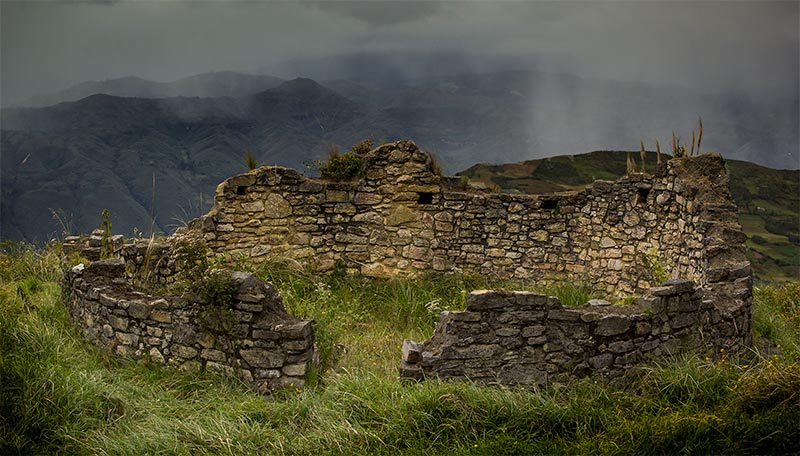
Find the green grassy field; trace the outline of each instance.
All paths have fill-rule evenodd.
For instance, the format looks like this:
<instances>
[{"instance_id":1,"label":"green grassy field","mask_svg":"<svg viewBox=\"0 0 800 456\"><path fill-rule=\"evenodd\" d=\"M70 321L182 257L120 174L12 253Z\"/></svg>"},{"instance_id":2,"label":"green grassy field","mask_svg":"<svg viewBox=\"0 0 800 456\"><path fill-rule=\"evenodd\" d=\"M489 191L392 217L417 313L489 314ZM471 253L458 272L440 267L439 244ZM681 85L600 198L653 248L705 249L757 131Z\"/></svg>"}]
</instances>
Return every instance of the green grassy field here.
<instances>
[{"instance_id":1,"label":"green grassy field","mask_svg":"<svg viewBox=\"0 0 800 456\"><path fill-rule=\"evenodd\" d=\"M463 307L466 294L474 288L496 285L477 277L444 276L405 280L376 280L334 274L322 277L273 265L255 272L277 284L291 313L317 320L316 331L324 366L313 372L306 388L290 388L265 397L252 392L237 381L203 373L190 374L140 361L112 358L83 340L78 330L70 326L60 289L64 261L56 244L44 250L9 245L0 255L0 454L184 455L439 454L459 455L570 454L783 454L800 451L800 284L758 288L754 322L760 346L773 348L738 358L711 360L686 355L640 371L636 380L624 389L590 379L544 388L518 388L435 381L405 385L397 377L402 338L423 339L431 335L438 312ZM586 290L561 290L563 294L582 295Z\"/></svg>"}]
</instances>

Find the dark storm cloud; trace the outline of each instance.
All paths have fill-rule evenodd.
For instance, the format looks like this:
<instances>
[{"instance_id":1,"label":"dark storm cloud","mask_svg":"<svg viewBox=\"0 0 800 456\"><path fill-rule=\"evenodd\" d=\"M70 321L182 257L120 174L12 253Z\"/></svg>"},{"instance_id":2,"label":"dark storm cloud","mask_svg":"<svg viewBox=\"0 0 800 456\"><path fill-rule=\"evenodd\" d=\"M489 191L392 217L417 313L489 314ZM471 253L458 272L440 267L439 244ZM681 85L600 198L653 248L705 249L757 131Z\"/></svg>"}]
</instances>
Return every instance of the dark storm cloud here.
<instances>
[{"instance_id":1,"label":"dark storm cloud","mask_svg":"<svg viewBox=\"0 0 800 456\"><path fill-rule=\"evenodd\" d=\"M395 25L431 17L440 10L441 4L432 2L415 1L395 2L380 2L370 3L362 1L329 1L325 2L311 2L306 5L340 16L349 17L373 26Z\"/></svg>"},{"instance_id":2,"label":"dark storm cloud","mask_svg":"<svg viewBox=\"0 0 800 456\"><path fill-rule=\"evenodd\" d=\"M757 98L798 92L798 2L590 2L288 2L180 1L158 2L132 0L88 3L24 2L0 1L2 76L0 94L5 105L39 92L59 90L82 81L134 75L163 82L202 72L223 70L271 72L289 78L305 71L303 65L284 64L359 55L379 55L395 58L401 73L411 75L448 71L447 63L438 68L422 55L441 54L462 56L453 70L487 71L536 66L552 72L566 71L585 77L688 86L700 92L738 91Z\"/></svg>"}]
</instances>

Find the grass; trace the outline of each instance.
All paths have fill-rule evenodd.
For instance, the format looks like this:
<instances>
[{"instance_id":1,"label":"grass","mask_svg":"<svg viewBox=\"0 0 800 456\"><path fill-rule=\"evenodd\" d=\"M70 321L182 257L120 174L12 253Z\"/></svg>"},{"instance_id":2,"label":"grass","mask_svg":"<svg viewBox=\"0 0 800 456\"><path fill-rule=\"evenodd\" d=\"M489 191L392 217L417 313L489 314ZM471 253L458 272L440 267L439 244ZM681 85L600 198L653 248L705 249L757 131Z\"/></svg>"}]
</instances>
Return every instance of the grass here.
<instances>
[{"instance_id":1,"label":"grass","mask_svg":"<svg viewBox=\"0 0 800 456\"><path fill-rule=\"evenodd\" d=\"M59 288L63 263L54 246L41 251L17 246L0 252L0 454L259 454L452 454L780 454L796 452L800 441L800 366L800 323L797 284L756 289L755 332L779 353L754 352L751 356L713 361L685 355L642 370L630 387L622 389L588 379L542 389L480 386L466 382L428 382L410 385L400 384L396 371L402 338L422 339L430 335L439 310L462 307L467 290L488 285L483 278L453 276L391 281L334 275L322 277L273 265L260 273L273 279L291 311L317 320L318 342L329 364L306 389L290 388L265 397L251 392L240 382L204 373L190 374L138 361L112 358L84 341L79 331L70 326Z\"/></svg>"}]
</instances>

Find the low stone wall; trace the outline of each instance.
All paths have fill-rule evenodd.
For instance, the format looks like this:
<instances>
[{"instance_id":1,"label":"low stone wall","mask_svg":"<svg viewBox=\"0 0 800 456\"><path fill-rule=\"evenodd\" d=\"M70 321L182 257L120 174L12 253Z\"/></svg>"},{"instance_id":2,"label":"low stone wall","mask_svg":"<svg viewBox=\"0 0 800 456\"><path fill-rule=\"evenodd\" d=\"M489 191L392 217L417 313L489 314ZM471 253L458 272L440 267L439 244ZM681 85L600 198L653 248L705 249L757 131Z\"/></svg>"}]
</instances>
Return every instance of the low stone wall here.
<instances>
[{"instance_id":1,"label":"low stone wall","mask_svg":"<svg viewBox=\"0 0 800 456\"><path fill-rule=\"evenodd\" d=\"M112 248L110 252L102 251L102 232L96 229L91 235L75 236L67 236L63 243L63 251L66 255L77 254L86 260L93 261L99 260L104 252L106 257L122 259L125 263L126 278L136 287L151 288L166 287L179 280L182 267L175 258L181 256L181 251L187 244L191 248L191 243L183 243L181 238L177 236L139 239L127 239L122 235L112 235ZM201 250L200 255L208 255L204 245L193 246Z\"/></svg>"},{"instance_id":2,"label":"low stone wall","mask_svg":"<svg viewBox=\"0 0 800 456\"><path fill-rule=\"evenodd\" d=\"M136 290L125 277L125 262L120 259L110 259L77 266L68 271L69 312L72 322L81 327L87 339L117 355L144 358L190 370L207 370L238 376L262 393L281 387L304 384L306 372L314 357L314 335L311 321L298 319L286 313L280 295L273 286L250 274L238 272L230 273L236 288L235 298L228 308L204 312L201 304L180 296L151 296Z\"/></svg>"},{"instance_id":3,"label":"low stone wall","mask_svg":"<svg viewBox=\"0 0 800 456\"><path fill-rule=\"evenodd\" d=\"M604 301L591 301L583 306L565 308L557 298L526 292L494 291L475 291L468 296L465 312L443 312L432 339L420 344L407 340L403 343L402 378L417 380L433 377L513 384L544 384L592 374L615 378L622 377L631 368L656 359L689 351L694 351L716 356L722 353L736 353L751 344L750 311L748 304L742 301L721 308L706 297L706 292L687 280L672 280L652 289L634 305L610 305Z\"/></svg>"}]
</instances>

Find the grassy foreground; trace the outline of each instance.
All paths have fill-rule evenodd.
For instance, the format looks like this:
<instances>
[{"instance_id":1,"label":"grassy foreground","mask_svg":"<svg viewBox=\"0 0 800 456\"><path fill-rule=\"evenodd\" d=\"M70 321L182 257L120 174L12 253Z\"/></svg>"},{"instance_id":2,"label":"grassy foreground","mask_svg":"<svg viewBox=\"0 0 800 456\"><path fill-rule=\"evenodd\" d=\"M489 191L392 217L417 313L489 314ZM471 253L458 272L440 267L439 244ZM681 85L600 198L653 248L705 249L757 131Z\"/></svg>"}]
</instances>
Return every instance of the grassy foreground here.
<instances>
[{"instance_id":1,"label":"grassy foreground","mask_svg":"<svg viewBox=\"0 0 800 456\"><path fill-rule=\"evenodd\" d=\"M402 338L422 339L431 335L439 311L462 307L468 290L489 285L483 279L459 276L389 281L340 276L317 277L273 267L258 272L276 283L292 313L317 320L317 335L322 357L330 367L315 372L308 388L284 390L267 397L251 393L240 382L206 374L189 374L138 361L112 359L84 341L78 331L70 326L61 297L62 260L55 245L41 251L15 245L0 252L0 454L254 454L451 454L785 454L800 451L800 284L758 288L755 328L759 337L772 343L779 355L756 351L744 358L713 361L687 355L641 371L639 379L624 390L588 380L542 389L479 386L463 382L430 382L402 386L397 377Z\"/></svg>"}]
</instances>

